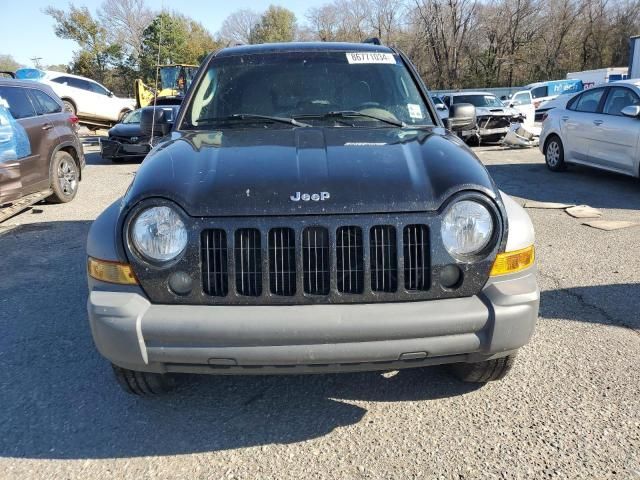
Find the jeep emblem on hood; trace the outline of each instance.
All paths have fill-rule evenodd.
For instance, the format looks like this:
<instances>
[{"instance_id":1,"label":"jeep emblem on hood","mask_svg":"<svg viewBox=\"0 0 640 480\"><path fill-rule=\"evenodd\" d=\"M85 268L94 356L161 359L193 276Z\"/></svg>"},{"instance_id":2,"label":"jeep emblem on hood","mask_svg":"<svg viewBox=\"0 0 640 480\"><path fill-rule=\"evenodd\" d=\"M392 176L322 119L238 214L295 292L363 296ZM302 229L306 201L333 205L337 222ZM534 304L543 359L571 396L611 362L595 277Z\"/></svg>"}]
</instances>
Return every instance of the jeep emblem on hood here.
<instances>
[{"instance_id":1,"label":"jeep emblem on hood","mask_svg":"<svg viewBox=\"0 0 640 480\"><path fill-rule=\"evenodd\" d=\"M301 200L306 202L310 201L322 201L326 200L330 198L329 192L325 192L315 193L311 194L307 193L296 192L295 194L290 196L290 200L297 202Z\"/></svg>"}]
</instances>

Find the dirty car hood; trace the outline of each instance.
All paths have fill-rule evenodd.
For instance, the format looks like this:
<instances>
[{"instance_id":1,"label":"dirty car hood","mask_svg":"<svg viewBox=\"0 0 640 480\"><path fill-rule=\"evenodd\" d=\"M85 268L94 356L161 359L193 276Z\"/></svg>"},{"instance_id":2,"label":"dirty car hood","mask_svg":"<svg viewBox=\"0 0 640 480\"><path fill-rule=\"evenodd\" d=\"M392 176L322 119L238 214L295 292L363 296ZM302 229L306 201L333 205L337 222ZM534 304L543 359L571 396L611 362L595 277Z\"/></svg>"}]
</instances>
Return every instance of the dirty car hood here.
<instances>
[{"instance_id":1,"label":"dirty car hood","mask_svg":"<svg viewBox=\"0 0 640 480\"><path fill-rule=\"evenodd\" d=\"M374 213L436 210L456 191L473 189L482 191L495 198L497 190L483 165L463 143L440 128L417 130L386 128L313 128L232 129L208 132L174 132L169 140L158 146L145 159L124 199L123 208L127 208L148 197L159 197L176 201L189 215L197 217Z\"/></svg>"}]
</instances>

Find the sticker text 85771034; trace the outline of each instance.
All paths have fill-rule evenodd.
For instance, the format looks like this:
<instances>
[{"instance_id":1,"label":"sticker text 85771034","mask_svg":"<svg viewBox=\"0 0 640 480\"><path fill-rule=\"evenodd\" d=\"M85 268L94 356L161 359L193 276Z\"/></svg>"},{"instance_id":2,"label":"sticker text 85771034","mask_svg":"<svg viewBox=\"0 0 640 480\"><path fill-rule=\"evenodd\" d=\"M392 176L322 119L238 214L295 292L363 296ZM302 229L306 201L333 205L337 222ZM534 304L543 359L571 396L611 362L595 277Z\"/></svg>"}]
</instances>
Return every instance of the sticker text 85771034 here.
<instances>
[{"instance_id":1,"label":"sticker text 85771034","mask_svg":"<svg viewBox=\"0 0 640 480\"><path fill-rule=\"evenodd\" d=\"M347 52L346 55L349 64L397 64L393 54L389 53L375 52Z\"/></svg>"}]
</instances>

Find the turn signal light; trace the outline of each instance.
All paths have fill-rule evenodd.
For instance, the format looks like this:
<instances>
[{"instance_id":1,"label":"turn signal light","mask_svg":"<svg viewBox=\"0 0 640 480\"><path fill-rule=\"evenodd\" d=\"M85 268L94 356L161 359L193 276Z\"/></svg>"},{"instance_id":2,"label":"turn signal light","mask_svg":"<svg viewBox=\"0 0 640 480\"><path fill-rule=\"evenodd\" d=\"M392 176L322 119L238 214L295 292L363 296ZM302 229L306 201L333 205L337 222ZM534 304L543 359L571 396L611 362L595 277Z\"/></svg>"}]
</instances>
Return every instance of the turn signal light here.
<instances>
[{"instance_id":1,"label":"turn signal light","mask_svg":"<svg viewBox=\"0 0 640 480\"><path fill-rule=\"evenodd\" d=\"M498 254L494 262L490 275L495 276L518 272L531 266L535 260L535 253L534 246L532 245L523 249Z\"/></svg>"},{"instance_id":2,"label":"turn signal light","mask_svg":"<svg viewBox=\"0 0 640 480\"><path fill-rule=\"evenodd\" d=\"M101 260L90 257L88 259L88 272L89 276L97 280L110 283L129 285L137 285L138 283L137 279L130 265L123 263Z\"/></svg>"}]
</instances>

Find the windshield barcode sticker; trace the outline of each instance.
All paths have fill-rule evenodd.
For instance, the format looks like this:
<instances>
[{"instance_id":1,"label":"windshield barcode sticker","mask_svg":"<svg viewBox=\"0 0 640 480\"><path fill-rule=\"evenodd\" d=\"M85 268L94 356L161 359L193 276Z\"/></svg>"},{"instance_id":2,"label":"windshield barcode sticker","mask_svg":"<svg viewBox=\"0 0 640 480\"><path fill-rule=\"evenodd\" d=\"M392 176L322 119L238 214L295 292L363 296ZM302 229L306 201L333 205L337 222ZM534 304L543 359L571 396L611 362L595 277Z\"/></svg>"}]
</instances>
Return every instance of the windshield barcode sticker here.
<instances>
[{"instance_id":1,"label":"windshield barcode sticker","mask_svg":"<svg viewBox=\"0 0 640 480\"><path fill-rule=\"evenodd\" d=\"M349 64L397 64L393 54L389 53L369 52L347 52L346 55Z\"/></svg>"}]
</instances>

